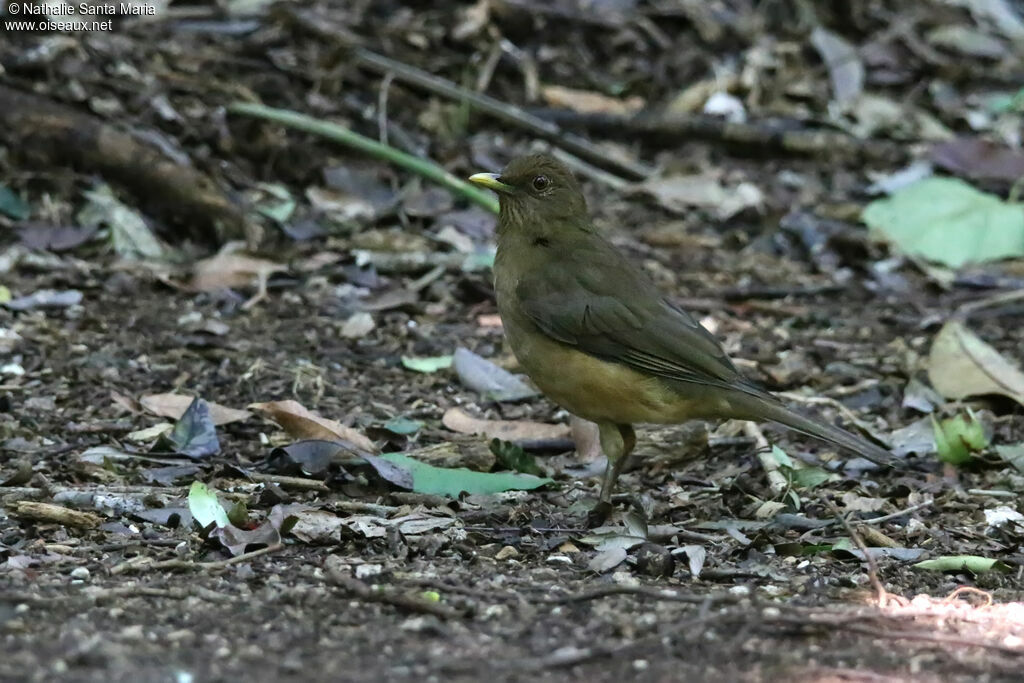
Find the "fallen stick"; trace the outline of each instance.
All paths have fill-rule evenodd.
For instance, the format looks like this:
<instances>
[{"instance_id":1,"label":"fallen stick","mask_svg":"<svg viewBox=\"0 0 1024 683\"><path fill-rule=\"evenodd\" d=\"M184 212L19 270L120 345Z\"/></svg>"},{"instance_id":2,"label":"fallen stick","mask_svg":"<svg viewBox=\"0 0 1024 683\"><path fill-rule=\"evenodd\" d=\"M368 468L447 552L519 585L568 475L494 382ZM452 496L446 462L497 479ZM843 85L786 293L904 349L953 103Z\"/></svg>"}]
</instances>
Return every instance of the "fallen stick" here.
<instances>
[{"instance_id":1,"label":"fallen stick","mask_svg":"<svg viewBox=\"0 0 1024 683\"><path fill-rule=\"evenodd\" d=\"M355 63L365 69L386 76L390 74L393 79L451 99L524 130L557 146L593 164L616 172L630 180L642 180L651 175L655 169L645 164L612 156L604 149L580 136L565 131L557 124L534 115L519 107L460 86L450 81L399 61L371 51L359 45L357 37L331 28L331 23L320 20L314 12L289 7L285 10L287 18L299 28L323 39L350 50Z\"/></svg>"},{"instance_id":2,"label":"fallen stick","mask_svg":"<svg viewBox=\"0 0 1024 683\"><path fill-rule=\"evenodd\" d=\"M175 162L150 145L94 116L45 98L0 85L0 141L20 156L48 165L68 163L88 173L96 173L125 187L143 204L176 217L193 237L210 241L210 229L218 242L246 238L246 225L241 209L228 199L212 179L195 169ZM195 231L196 224L205 227L208 231Z\"/></svg>"}]
</instances>

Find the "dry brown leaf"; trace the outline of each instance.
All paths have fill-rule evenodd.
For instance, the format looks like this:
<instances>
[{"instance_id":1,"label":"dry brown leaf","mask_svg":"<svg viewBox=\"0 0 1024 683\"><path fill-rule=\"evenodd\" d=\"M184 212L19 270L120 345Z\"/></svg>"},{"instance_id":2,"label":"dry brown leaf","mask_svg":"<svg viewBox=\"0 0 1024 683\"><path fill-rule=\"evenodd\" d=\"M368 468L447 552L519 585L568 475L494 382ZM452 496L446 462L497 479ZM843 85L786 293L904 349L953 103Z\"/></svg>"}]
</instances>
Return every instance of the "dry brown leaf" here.
<instances>
[{"instance_id":1,"label":"dry brown leaf","mask_svg":"<svg viewBox=\"0 0 1024 683\"><path fill-rule=\"evenodd\" d=\"M139 403L144 409L155 415L176 420L180 419L195 397L172 393L163 393L140 397ZM217 403L207 401L214 425L219 426L248 419L253 416L250 411L231 408Z\"/></svg>"},{"instance_id":2,"label":"dry brown leaf","mask_svg":"<svg viewBox=\"0 0 1024 683\"><path fill-rule=\"evenodd\" d=\"M569 427L563 424L551 424L520 420L511 421L499 420L490 420L475 418L459 408L451 408L443 414L442 423L449 429L456 432L471 434L483 434L490 438L496 438L508 441L544 440L564 438L569 436L570 432Z\"/></svg>"},{"instance_id":3,"label":"dry brown leaf","mask_svg":"<svg viewBox=\"0 0 1024 683\"><path fill-rule=\"evenodd\" d=\"M645 100L637 95L626 99L613 98L599 93L568 88L560 86L550 85L541 89L542 97L550 106L567 108L580 113L593 114L630 115L645 107Z\"/></svg>"},{"instance_id":4,"label":"dry brown leaf","mask_svg":"<svg viewBox=\"0 0 1024 683\"><path fill-rule=\"evenodd\" d=\"M713 172L693 175L684 175L654 176L635 186L635 190L646 194L652 197L667 210L686 215L695 207L705 208L714 212L720 219L724 220L749 207L760 208L765 197L757 186L749 182L742 182L727 188Z\"/></svg>"},{"instance_id":5,"label":"dry brown leaf","mask_svg":"<svg viewBox=\"0 0 1024 683\"><path fill-rule=\"evenodd\" d=\"M937 335L932 345L928 362L928 376L933 387L944 397L955 399L990 394L1004 395L1024 405L1024 372L1004 357L994 348L982 340L957 320L949 320Z\"/></svg>"},{"instance_id":6,"label":"dry brown leaf","mask_svg":"<svg viewBox=\"0 0 1024 683\"><path fill-rule=\"evenodd\" d=\"M292 437L298 439L322 439L331 440L342 439L350 442L362 450L373 453L377 451L376 447L370 439L358 431L333 420L316 415L294 400L285 400L252 404L248 406L263 416L276 422Z\"/></svg>"},{"instance_id":7,"label":"dry brown leaf","mask_svg":"<svg viewBox=\"0 0 1024 683\"><path fill-rule=\"evenodd\" d=\"M235 253L236 245L229 243L214 256L199 261L194 265L192 277L188 287L194 291L210 291L228 288L255 287L263 287L267 278L273 273L287 271L286 266L272 261Z\"/></svg>"}]
</instances>

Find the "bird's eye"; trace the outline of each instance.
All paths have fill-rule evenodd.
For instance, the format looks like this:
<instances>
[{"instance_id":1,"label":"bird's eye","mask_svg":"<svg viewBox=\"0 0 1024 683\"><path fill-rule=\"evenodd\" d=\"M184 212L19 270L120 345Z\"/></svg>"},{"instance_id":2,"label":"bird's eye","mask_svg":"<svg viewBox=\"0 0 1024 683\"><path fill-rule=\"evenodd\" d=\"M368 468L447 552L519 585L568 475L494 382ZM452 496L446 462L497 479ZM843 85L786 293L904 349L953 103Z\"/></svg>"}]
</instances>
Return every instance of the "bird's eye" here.
<instances>
[{"instance_id":1,"label":"bird's eye","mask_svg":"<svg viewBox=\"0 0 1024 683\"><path fill-rule=\"evenodd\" d=\"M541 191L545 189L549 186L550 182L547 176L539 175L533 178L532 184L533 188L538 191Z\"/></svg>"}]
</instances>

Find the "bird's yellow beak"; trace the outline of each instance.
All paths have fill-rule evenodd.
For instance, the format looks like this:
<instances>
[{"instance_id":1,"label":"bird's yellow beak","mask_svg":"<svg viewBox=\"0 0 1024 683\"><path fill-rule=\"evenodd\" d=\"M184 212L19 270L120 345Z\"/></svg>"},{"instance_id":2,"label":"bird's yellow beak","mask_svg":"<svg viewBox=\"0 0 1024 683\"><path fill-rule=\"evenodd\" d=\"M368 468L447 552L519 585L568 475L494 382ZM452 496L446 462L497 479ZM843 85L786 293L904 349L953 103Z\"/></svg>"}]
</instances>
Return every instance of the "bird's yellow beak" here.
<instances>
[{"instance_id":1,"label":"bird's yellow beak","mask_svg":"<svg viewBox=\"0 0 1024 683\"><path fill-rule=\"evenodd\" d=\"M469 177L468 180L473 183L482 186L500 194L509 194L513 192L513 187L500 181L500 175L493 173L478 173Z\"/></svg>"}]
</instances>

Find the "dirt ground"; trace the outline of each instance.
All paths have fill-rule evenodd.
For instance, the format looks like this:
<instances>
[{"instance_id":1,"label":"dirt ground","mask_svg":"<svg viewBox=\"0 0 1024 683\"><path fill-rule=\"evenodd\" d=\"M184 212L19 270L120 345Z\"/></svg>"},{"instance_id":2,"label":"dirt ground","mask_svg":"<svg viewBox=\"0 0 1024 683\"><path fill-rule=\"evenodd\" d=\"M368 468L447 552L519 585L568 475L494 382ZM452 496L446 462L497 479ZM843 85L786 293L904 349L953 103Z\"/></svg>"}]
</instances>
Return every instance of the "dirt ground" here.
<instances>
[{"instance_id":1,"label":"dirt ground","mask_svg":"<svg viewBox=\"0 0 1024 683\"><path fill-rule=\"evenodd\" d=\"M251 277L194 288L193 265L216 250L214 230L83 153L66 164L46 141L0 139L0 180L32 206L31 219L0 218L0 283L16 298L50 290L79 292L82 300L0 309L0 681L414 680L1018 681L1024 657L1024 526L1018 521L1024 477L993 448L1024 443L1024 408L1004 395L945 402L926 386L929 348L946 319L965 305L1024 287L1020 260L964 269L950 277L870 240L857 218L871 183L929 154L921 130L872 132L849 154L822 148L808 155L777 148L774 132L742 145L718 131L705 139L592 129L607 155L645 161L665 173L711 173L735 196L743 182L760 188L761 201L731 212L716 204L682 211L588 170L582 181L596 224L717 335L744 372L801 407L894 447L905 467L882 469L780 428L723 424L639 428L636 464L621 478L614 529L646 519L646 541L618 557L597 551L584 519L597 494L599 468L563 436L524 444L554 484L535 490L447 498L401 490L358 463L346 462L315 475L272 467L271 451L295 440L258 415L218 426L219 453L196 461L152 453L141 430L166 421L139 403L145 396L173 392L236 408L290 398L370 439L380 452L421 452L441 443L455 465L489 457L486 438L447 429L442 418L454 407L481 418L564 425L570 417L542 397L496 402L465 386L452 370L416 373L402 359L442 356L463 347L514 371L496 314L489 271L466 266L466 253L493 245L494 217L385 164L302 133L224 113L231 100L257 100L345 123L377 140L381 121L394 145L432 157L457 177L492 169L537 144L533 135L396 80L387 87L352 54L357 44L472 88L487 71L486 93L556 119L529 95L539 82L663 103L689 83L736 76L752 120L785 119L808 127L825 119L829 75L804 41L804 3L708 3L708 11L677 11L661 3L539 3L515 1L470 4L366 2L272 10L249 18L202 5L147 24L128 21L95 35L8 33L0 49L0 87L27 92L136 133L210 179L261 234L257 255L280 266L258 302ZM819 19L858 45L880 79L867 85L961 132L965 103L1024 74L1015 57L973 67L920 42L932 22L968 23L967 11L940 3L937 15L898 3L865 3L848 14L823 10ZM226 501L243 501L257 522L277 504L297 504L346 523L322 533L295 531L236 556L164 511L182 509L192 480L204 481ZM112 243L107 224L72 247L38 241L44 228L82 229L85 194L103 177L176 253L162 259L127 259ZM938 462L926 414L959 415L967 404L985 424L991 444L963 469ZM1006 358L1022 362L1020 300L974 311L969 328ZM834 476L815 486L773 490L757 454L763 439ZM915 563L958 554L996 560L992 571L926 571ZM94 515L85 522L32 513L34 501ZM752 87L738 73L760 61L774 59ZM411 434L384 427L398 417L423 423ZM293 203L286 219L253 208ZM353 332L347 324L368 312L374 327ZM1005 197L1011 183L991 179L982 185ZM932 97L940 84L957 97Z\"/></svg>"}]
</instances>

